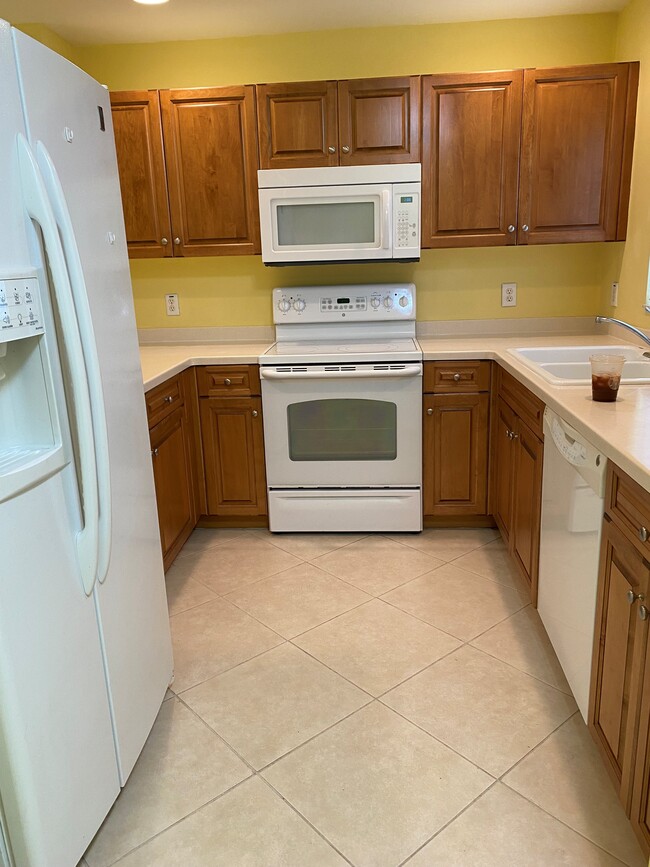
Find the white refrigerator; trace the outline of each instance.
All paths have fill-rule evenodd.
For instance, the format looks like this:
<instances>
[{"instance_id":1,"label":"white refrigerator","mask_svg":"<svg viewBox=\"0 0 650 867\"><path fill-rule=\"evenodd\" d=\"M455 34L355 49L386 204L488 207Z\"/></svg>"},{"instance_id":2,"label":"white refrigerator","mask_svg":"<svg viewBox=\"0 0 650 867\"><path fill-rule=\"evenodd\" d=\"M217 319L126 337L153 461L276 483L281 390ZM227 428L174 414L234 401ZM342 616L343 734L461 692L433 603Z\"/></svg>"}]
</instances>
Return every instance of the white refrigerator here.
<instances>
[{"instance_id":1,"label":"white refrigerator","mask_svg":"<svg viewBox=\"0 0 650 867\"><path fill-rule=\"evenodd\" d=\"M108 92L74 65L0 21L0 860L19 867L75 867L129 776L153 724L173 672L167 610L144 401Z\"/></svg>"}]
</instances>

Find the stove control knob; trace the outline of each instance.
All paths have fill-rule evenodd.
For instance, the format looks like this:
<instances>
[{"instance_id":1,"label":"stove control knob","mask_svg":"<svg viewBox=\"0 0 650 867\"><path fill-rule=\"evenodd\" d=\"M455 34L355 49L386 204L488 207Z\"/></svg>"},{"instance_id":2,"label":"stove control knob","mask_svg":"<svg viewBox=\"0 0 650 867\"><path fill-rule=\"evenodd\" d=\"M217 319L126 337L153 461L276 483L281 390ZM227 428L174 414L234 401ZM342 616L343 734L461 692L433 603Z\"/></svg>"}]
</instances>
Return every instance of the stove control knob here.
<instances>
[{"instance_id":1,"label":"stove control knob","mask_svg":"<svg viewBox=\"0 0 650 867\"><path fill-rule=\"evenodd\" d=\"M282 312L288 312L291 308L291 302L287 299L283 297L278 303L278 309Z\"/></svg>"},{"instance_id":2,"label":"stove control knob","mask_svg":"<svg viewBox=\"0 0 650 867\"><path fill-rule=\"evenodd\" d=\"M383 301L383 304L387 309L391 309L393 306L393 300L390 296L386 296Z\"/></svg>"},{"instance_id":3,"label":"stove control knob","mask_svg":"<svg viewBox=\"0 0 650 867\"><path fill-rule=\"evenodd\" d=\"M372 307L376 309L380 306L381 302L381 300L379 296L371 296L370 302Z\"/></svg>"},{"instance_id":4,"label":"stove control knob","mask_svg":"<svg viewBox=\"0 0 650 867\"><path fill-rule=\"evenodd\" d=\"M399 306L403 308L407 307L409 302L408 297L405 295L399 297Z\"/></svg>"},{"instance_id":5,"label":"stove control knob","mask_svg":"<svg viewBox=\"0 0 650 867\"><path fill-rule=\"evenodd\" d=\"M304 299L298 298L293 303L293 307L297 312L301 312L306 308L306 303Z\"/></svg>"}]
</instances>

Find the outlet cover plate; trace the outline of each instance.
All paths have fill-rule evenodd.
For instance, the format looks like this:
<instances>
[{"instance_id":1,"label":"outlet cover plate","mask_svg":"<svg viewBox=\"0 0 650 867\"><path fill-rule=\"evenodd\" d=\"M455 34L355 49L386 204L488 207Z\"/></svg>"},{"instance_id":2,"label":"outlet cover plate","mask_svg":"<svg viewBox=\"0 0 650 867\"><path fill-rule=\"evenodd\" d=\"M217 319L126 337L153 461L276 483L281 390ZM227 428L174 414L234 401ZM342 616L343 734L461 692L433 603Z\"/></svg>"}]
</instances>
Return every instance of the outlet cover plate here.
<instances>
[{"instance_id":1,"label":"outlet cover plate","mask_svg":"<svg viewBox=\"0 0 650 867\"><path fill-rule=\"evenodd\" d=\"M610 300L611 306L615 307L618 306L618 296L619 286L618 282L612 282L611 287L611 296Z\"/></svg>"},{"instance_id":2,"label":"outlet cover plate","mask_svg":"<svg viewBox=\"0 0 650 867\"><path fill-rule=\"evenodd\" d=\"M179 298L178 294L172 293L174 294L166 294L165 297L166 308L166 312L168 316L180 316L180 309Z\"/></svg>"},{"instance_id":3,"label":"outlet cover plate","mask_svg":"<svg viewBox=\"0 0 650 867\"><path fill-rule=\"evenodd\" d=\"M501 303L502 307L507 307L516 306L517 302L517 283L511 282L513 283L501 283Z\"/></svg>"}]
</instances>

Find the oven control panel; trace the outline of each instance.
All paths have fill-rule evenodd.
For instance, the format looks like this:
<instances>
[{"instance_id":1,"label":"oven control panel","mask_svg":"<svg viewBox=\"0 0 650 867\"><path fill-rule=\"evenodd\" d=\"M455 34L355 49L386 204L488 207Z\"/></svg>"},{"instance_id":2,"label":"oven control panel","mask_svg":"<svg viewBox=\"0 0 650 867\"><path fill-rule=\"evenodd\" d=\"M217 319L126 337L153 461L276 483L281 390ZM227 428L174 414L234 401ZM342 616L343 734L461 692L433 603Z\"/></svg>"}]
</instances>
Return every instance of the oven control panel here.
<instances>
[{"instance_id":1,"label":"oven control panel","mask_svg":"<svg viewBox=\"0 0 650 867\"><path fill-rule=\"evenodd\" d=\"M320 323L341 321L415 320L415 284L372 284L368 285L327 286L279 288L273 290L273 311L275 323Z\"/></svg>"}]
</instances>

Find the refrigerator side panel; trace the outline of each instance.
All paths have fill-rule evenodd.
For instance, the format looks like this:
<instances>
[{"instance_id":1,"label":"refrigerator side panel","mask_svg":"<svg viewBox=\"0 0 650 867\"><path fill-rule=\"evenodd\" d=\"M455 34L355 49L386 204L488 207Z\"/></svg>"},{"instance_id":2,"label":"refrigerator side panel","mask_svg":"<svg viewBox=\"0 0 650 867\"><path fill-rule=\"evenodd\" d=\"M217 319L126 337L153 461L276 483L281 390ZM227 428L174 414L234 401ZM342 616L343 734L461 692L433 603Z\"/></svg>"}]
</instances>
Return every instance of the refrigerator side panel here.
<instances>
[{"instance_id":1,"label":"refrigerator side panel","mask_svg":"<svg viewBox=\"0 0 650 867\"><path fill-rule=\"evenodd\" d=\"M82 590L74 540L80 528L74 469L68 460L56 473L34 481L29 489L0 502L0 792L4 830L17 867L42 867L77 863L119 793L119 779L114 747L108 694L103 674L103 657L94 603ZM24 130L10 26L0 21L0 199L0 270L12 275L31 270L39 274L46 333L11 343L3 360L5 376L0 382L0 410L12 415L17 384L31 392L35 377L58 375L58 357L52 336L53 323L37 235L25 215L18 184L16 136Z\"/></svg>"},{"instance_id":2,"label":"refrigerator side panel","mask_svg":"<svg viewBox=\"0 0 650 867\"><path fill-rule=\"evenodd\" d=\"M15 37L28 135L34 147L41 141L52 159L64 191L83 268L100 365L107 424L112 500L112 531L110 563L106 579L95 591L102 636L122 782L126 781L148 735L172 675L171 646L142 381L108 92L81 70L28 37L16 32Z\"/></svg>"}]
</instances>

